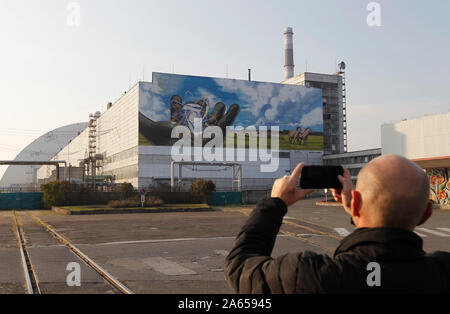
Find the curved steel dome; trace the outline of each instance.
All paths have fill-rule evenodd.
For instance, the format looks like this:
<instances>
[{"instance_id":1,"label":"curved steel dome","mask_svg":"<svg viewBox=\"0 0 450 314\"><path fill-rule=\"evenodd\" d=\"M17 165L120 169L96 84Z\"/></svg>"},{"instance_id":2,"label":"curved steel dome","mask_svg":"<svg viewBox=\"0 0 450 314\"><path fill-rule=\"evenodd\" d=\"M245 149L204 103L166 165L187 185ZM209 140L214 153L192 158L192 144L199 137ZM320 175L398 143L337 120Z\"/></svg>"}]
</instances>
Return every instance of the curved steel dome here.
<instances>
[{"instance_id":1,"label":"curved steel dome","mask_svg":"<svg viewBox=\"0 0 450 314\"><path fill-rule=\"evenodd\" d=\"M17 161L48 161L52 158L64 147L80 133L88 127L88 123L83 122L67 125L53 130L46 133L35 140L21 151L14 160ZM34 183L36 179L36 171L41 166L9 166L0 181L0 187L8 187L12 185L21 185Z\"/></svg>"}]
</instances>

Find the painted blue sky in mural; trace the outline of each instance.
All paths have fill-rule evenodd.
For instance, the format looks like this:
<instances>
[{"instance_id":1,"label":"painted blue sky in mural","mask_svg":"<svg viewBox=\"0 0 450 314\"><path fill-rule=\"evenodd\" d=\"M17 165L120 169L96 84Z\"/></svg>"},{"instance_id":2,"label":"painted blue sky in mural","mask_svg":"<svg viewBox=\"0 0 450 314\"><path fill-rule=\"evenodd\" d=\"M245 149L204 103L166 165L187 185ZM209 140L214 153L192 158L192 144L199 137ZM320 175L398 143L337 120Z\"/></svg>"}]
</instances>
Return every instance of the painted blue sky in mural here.
<instances>
[{"instance_id":1,"label":"painted blue sky in mural","mask_svg":"<svg viewBox=\"0 0 450 314\"><path fill-rule=\"evenodd\" d=\"M235 126L241 125L245 127L250 125L259 126L279 126L281 130L291 130L301 126L303 130L308 127L317 132L323 132L322 91L318 89L301 86L239 80L204 77L189 76L160 73L153 73L153 83L141 83L140 106L140 111L149 118L155 121L170 121L170 99L174 94L183 97L183 103L192 102L204 96L210 100L210 112L217 102L222 102L228 107L233 104L239 104L240 112L234 123Z\"/></svg>"}]
</instances>

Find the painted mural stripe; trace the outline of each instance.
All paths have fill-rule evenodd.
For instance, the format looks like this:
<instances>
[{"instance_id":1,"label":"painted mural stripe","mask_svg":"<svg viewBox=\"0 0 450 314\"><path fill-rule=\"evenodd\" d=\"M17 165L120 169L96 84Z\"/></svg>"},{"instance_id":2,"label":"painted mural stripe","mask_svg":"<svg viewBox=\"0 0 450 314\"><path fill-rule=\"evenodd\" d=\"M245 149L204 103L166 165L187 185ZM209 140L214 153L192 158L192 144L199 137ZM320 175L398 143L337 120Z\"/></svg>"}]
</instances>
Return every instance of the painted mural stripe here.
<instances>
[{"instance_id":1,"label":"painted mural stripe","mask_svg":"<svg viewBox=\"0 0 450 314\"><path fill-rule=\"evenodd\" d=\"M437 229L442 231L449 232L450 234L450 228L437 228Z\"/></svg>"},{"instance_id":2,"label":"painted mural stripe","mask_svg":"<svg viewBox=\"0 0 450 314\"><path fill-rule=\"evenodd\" d=\"M416 228L417 230L428 233L438 236L443 237L450 237L450 235L449 234L445 234L441 232L436 231L425 228Z\"/></svg>"},{"instance_id":3,"label":"painted mural stripe","mask_svg":"<svg viewBox=\"0 0 450 314\"><path fill-rule=\"evenodd\" d=\"M163 274L171 276L188 275L194 275L198 273L190 269L184 267L174 262L161 257L153 257L149 258L145 258L140 260L149 266L154 270Z\"/></svg>"},{"instance_id":4,"label":"painted mural stripe","mask_svg":"<svg viewBox=\"0 0 450 314\"><path fill-rule=\"evenodd\" d=\"M334 228L334 229L340 236L345 237L349 235L350 233L347 229L343 228Z\"/></svg>"}]
</instances>

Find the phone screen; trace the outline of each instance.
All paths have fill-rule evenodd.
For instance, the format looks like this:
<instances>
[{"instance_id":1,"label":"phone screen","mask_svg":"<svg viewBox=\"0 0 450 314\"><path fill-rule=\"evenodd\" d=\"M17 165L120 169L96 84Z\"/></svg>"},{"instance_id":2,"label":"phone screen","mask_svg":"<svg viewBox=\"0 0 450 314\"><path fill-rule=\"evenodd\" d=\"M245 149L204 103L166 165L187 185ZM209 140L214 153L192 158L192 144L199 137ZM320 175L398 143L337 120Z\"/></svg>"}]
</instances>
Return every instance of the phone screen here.
<instances>
[{"instance_id":1,"label":"phone screen","mask_svg":"<svg viewBox=\"0 0 450 314\"><path fill-rule=\"evenodd\" d=\"M338 175L343 175L343 166L305 166L302 170L300 181L300 187L303 189L318 189L333 188L338 189L342 188L342 185L338 179Z\"/></svg>"}]
</instances>

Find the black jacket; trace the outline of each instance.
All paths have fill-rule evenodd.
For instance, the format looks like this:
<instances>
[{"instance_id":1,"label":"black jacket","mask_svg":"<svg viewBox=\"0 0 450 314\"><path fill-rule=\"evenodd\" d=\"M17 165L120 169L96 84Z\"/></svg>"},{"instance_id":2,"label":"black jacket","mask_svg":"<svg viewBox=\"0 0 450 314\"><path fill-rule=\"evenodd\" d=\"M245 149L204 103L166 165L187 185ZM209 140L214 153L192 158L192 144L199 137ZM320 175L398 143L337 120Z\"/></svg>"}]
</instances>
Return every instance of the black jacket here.
<instances>
[{"instance_id":1,"label":"black jacket","mask_svg":"<svg viewBox=\"0 0 450 314\"><path fill-rule=\"evenodd\" d=\"M438 252L428 255L422 250L422 239L414 233L406 230L387 228L360 228L342 240L333 257L308 251L288 254L274 259L270 257L283 217L288 210L282 199L268 199L259 203L236 238L235 245L226 260L226 280L237 293L272 293L276 294L311 293L450 293L450 252ZM366 268L371 261L380 264L380 286L368 287L367 278L374 270Z\"/></svg>"}]
</instances>

